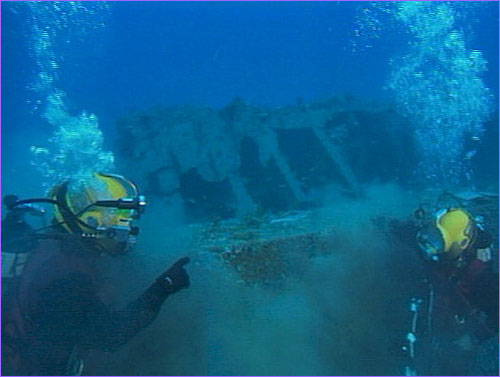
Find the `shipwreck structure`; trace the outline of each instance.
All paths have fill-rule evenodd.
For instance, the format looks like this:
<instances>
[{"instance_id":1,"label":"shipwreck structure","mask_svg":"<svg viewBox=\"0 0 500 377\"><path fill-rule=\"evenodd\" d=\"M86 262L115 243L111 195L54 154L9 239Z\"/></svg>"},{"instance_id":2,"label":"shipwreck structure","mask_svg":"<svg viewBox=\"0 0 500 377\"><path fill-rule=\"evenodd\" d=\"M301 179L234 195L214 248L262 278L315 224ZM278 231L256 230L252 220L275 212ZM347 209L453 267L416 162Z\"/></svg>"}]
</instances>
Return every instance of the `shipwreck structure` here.
<instances>
[{"instance_id":1,"label":"shipwreck structure","mask_svg":"<svg viewBox=\"0 0 500 377\"><path fill-rule=\"evenodd\" d=\"M181 195L187 216L194 219L210 217L230 218L243 215L256 209L272 212L306 209L319 204L322 190L333 185L341 195L354 197L363 195L363 184L371 180L409 182L415 162L410 130L405 121L390 106L364 102L351 97L343 96L308 104L300 100L295 105L272 108L250 106L238 97L221 110L192 106L160 107L132 113L118 120L118 160L149 195L167 196Z\"/></svg>"}]
</instances>

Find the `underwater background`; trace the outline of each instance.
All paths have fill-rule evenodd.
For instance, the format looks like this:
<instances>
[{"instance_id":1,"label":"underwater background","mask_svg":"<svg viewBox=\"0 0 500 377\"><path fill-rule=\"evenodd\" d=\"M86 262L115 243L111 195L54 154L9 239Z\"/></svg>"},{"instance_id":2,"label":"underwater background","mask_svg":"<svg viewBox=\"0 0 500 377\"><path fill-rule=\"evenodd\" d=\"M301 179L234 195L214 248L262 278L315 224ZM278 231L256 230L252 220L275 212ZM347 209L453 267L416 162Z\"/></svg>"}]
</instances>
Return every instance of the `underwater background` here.
<instances>
[{"instance_id":1,"label":"underwater background","mask_svg":"<svg viewBox=\"0 0 500 377\"><path fill-rule=\"evenodd\" d=\"M409 217L422 201L432 201L444 190L467 195L481 191L498 194L498 2L10 2L1 2L2 52L2 193L37 198L62 179L84 179L88 171L113 171L135 180L148 198L148 209L140 224L141 232L136 250L123 258L103 258L102 299L118 308L133 299L175 258L189 254L192 288L168 300L156 321L117 353L89 353L84 375L398 375L404 372L405 358L401 351L408 328L408 305L420 272L418 260L402 254L387 238L387 222ZM476 361L486 369L433 369L441 374L493 373L489 357Z\"/></svg>"}]
</instances>

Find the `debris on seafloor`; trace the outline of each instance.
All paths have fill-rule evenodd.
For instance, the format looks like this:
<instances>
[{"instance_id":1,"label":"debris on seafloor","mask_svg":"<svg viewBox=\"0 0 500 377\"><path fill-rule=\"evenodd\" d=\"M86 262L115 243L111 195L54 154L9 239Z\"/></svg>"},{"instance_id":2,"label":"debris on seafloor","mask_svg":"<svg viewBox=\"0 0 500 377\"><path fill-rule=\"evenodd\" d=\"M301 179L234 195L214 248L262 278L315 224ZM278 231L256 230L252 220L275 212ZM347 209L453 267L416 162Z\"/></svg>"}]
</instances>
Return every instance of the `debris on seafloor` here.
<instances>
[{"instance_id":1,"label":"debris on seafloor","mask_svg":"<svg viewBox=\"0 0 500 377\"><path fill-rule=\"evenodd\" d=\"M222 262L236 271L239 276L241 282L251 285L258 284L271 284L282 280L291 274L294 268L291 264L295 261L332 253L332 244L338 239L338 235L327 225L320 226L311 211L292 211L279 216L266 215L257 213L249 215L241 220L214 221L201 229L201 235L197 247L200 251L204 251L218 256Z\"/></svg>"}]
</instances>

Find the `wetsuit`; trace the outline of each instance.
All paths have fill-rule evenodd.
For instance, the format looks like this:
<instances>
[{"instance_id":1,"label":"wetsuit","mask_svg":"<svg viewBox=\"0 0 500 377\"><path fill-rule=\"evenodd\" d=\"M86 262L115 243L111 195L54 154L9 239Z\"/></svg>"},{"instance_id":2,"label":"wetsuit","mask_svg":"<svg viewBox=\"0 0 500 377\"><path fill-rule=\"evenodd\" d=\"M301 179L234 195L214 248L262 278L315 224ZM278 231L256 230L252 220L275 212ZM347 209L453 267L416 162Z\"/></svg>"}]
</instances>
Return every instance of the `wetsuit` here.
<instances>
[{"instance_id":1,"label":"wetsuit","mask_svg":"<svg viewBox=\"0 0 500 377\"><path fill-rule=\"evenodd\" d=\"M493 269L491 261L487 262L474 258L467 265L457 276L457 285L462 294L466 297L473 307L485 313L487 317L487 324L493 332L498 333L499 297L499 277L498 272ZM485 249L492 246L492 237L490 233L478 228L476 238L473 246L476 253L478 249Z\"/></svg>"},{"instance_id":2,"label":"wetsuit","mask_svg":"<svg viewBox=\"0 0 500 377\"><path fill-rule=\"evenodd\" d=\"M16 293L16 297L2 326L2 375L58 375L79 374L79 361L76 353L77 349L90 349L115 350L152 322L158 313L163 302L169 294L175 292L160 278L124 309L119 311L114 311L109 308L98 298L92 270L89 261L96 250L89 250L89 246L75 239L63 238L42 240L32 254L26 266Z\"/></svg>"},{"instance_id":3,"label":"wetsuit","mask_svg":"<svg viewBox=\"0 0 500 377\"><path fill-rule=\"evenodd\" d=\"M486 248L491 245L491 236L486 232L478 230L475 241L464 254L464 258L459 268L454 261L437 263L433 262L427 262L429 266L429 278L435 290L432 333L430 334L434 339L434 348L427 346L432 354L425 357L425 350L421 349L423 353L425 364L419 368L420 373L431 375L461 375L468 374L468 370L474 362L474 353L487 340L498 336L498 273L492 269L491 262L482 261L477 258L477 250Z\"/></svg>"},{"instance_id":4,"label":"wetsuit","mask_svg":"<svg viewBox=\"0 0 500 377\"><path fill-rule=\"evenodd\" d=\"M448 281L446 285L440 284L442 288L454 297L450 297L456 307L456 311L465 311L473 309L479 310L486 314L488 326L492 326L492 331L498 331L498 273L492 269L491 262L478 259L477 254L478 249L485 249L491 246L492 240L490 233L478 228L474 243L464 253L464 259L461 267L456 267L455 262L434 263L430 261L431 280L438 282L442 280Z\"/></svg>"}]
</instances>

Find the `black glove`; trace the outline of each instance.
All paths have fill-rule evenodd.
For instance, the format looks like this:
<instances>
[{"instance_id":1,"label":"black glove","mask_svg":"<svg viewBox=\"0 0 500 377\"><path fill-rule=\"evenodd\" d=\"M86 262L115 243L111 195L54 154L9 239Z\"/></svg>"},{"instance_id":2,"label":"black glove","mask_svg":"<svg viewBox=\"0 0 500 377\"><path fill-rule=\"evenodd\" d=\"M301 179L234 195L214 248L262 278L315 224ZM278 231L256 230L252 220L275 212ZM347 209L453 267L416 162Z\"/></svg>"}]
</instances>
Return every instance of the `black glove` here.
<instances>
[{"instance_id":1,"label":"black glove","mask_svg":"<svg viewBox=\"0 0 500 377\"><path fill-rule=\"evenodd\" d=\"M184 257L179 259L165 272L161 276L157 278L157 283L161 284L166 290L169 294L174 293L182 289L187 288L190 286L189 276L183 266L190 262L190 257Z\"/></svg>"}]
</instances>

